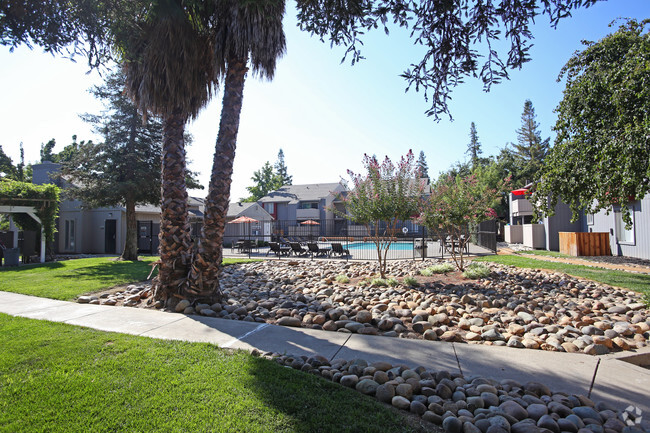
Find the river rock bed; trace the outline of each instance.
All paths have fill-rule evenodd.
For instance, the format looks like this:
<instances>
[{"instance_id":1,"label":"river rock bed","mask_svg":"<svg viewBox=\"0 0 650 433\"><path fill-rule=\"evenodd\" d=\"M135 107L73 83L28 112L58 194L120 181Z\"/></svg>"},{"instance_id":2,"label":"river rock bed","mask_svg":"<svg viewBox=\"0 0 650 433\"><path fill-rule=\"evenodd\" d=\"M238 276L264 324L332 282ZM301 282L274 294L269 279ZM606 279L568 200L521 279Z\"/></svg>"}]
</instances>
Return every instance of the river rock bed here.
<instances>
[{"instance_id":1,"label":"river rock bed","mask_svg":"<svg viewBox=\"0 0 650 433\"><path fill-rule=\"evenodd\" d=\"M531 382L523 384L508 379L499 381L479 376L466 377L446 371L428 370L421 366L412 369L404 365L395 365L385 362L369 363L362 359L349 360L335 359L330 362L327 358L317 355L309 357L267 353L262 355L284 366L317 375L375 398L380 401L419 416L424 420L441 426L448 433L644 433L641 423L642 417L632 406L620 411L604 402L595 403L585 396L552 391L543 383ZM259 352L253 351L254 355L260 356Z\"/></svg>"},{"instance_id":2,"label":"river rock bed","mask_svg":"<svg viewBox=\"0 0 650 433\"><path fill-rule=\"evenodd\" d=\"M439 261L396 261L389 264L389 275L400 281L407 276L414 276L421 286L372 287L367 280L377 275L377 262L309 261L274 260L227 266L223 269L221 283L224 301L210 305L181 300L170 306L174 312L331 331L404 338L417 338L568 352L582 352L599 356L614 351L633 350L650 344L650 312L638 293L572 277L565 274L490 264L491 276L478 280L466 280L457 274L422 277L419 271ZM110 305L163 307L151 301L151 290L148 284L140 284L90 297L80 297L78 301ZM350 281L346 283L337 282L338 275L345 275Z\"/></svg>"}]
</instances>

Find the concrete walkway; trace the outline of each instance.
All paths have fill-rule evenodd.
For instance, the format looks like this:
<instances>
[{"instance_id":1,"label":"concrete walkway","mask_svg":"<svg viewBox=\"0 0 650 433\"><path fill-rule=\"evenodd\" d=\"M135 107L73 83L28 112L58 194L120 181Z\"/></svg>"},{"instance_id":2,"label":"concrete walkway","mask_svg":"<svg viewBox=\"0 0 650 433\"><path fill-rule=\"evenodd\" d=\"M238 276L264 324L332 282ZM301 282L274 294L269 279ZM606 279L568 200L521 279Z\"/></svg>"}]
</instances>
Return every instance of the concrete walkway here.
<instances>
[{"instance_id":1,"label":"concrete walkway","mask_svg":"<svg viewBox=\"0 0 650 433\"><path fill-rule=\"evenodd\" d=\"M501 347L392 338L322 331L186 315L145 309L82 304L34 297L0 291L0 312L22 317L59 322L101 330L157 338L211 343L224 348L277 352L298 355L320 354L330 359L339 358L349 359L363 358L370 362L379 360L454 372L460 372L465 375L481 375L498 379L513 379L521 382L536 381L544 383L553 390L587 395L593 382L591 398L596 401L606 401L621 409L633 404L644 412L644 427L650 424L650 370L622 360L633 355L635 363L650 364L650 347L635 353L629 352L597 357L584 354L573 354Z\"/></svg>"}]
</instances>

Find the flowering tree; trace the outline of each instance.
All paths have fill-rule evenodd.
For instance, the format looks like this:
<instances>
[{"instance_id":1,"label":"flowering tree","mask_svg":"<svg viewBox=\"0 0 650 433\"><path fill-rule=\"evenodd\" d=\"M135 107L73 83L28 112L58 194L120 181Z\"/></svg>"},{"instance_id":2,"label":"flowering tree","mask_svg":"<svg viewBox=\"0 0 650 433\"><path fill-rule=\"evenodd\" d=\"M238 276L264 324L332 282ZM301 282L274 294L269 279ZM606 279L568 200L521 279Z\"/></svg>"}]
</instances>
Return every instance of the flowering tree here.
<instances>
[{"instance_id":1,"label":"flowering tree","mask_svg":"<svg viewBox=\"0 0 650 433\"><path fill-rule=\"evenodd\" d=\"M349 192L343 199L347 214L334 210L338 214L358 224L364 225L371 240L376 246L380 268L381 278L385 278L387 262L387 253L396 233L399 222L408 220L418 213L419 205L423 191L423 184L420 180L420 172L416 165L413 153L410 149L406 156L402 157L398 164L394 165L388 157L380 164L375 156L364 155L363 163L367 173L362 175L347 171L352 180L352 187L344 185Z\"/></svg>"},{"instance_id":2,"label":"flowering tree","mask_svg":"<svg viewBox=\"0 0 650 433\"><path fill-rule=\"evenodd\" d=\"M450 235L455 247L449 249L457 269L464 270L464 250L469 240L469 227L496 217L496 213L492 207L500 198L499 193L508 187L509 179L500 182L497 188L490 188L487 184L480 182L474 174L466 177L460 177L444 176L434 185L430 196L422 201L418 223L426 227L431 231L437 233L442 243Z\"/></svg>"}]
</instances>

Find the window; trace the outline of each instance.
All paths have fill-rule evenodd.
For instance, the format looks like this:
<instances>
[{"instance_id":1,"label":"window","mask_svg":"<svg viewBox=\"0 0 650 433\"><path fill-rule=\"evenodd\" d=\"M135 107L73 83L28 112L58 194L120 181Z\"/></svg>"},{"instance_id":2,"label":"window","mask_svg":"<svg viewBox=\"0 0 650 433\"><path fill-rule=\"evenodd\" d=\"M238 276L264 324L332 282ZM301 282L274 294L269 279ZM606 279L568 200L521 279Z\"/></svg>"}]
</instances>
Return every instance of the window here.
<instances>
[{"instance_id":1,"label":"window","mask_svg":"<svg viewBox=\"0 0 650 433\"><path fill-rule=\"evenodd\" d=\"M75 220L65 220L65 250L75 250Z\"/></svg>"},{"instance_id":2,"label":"window","mask_svg":"<svg viewBox=\"0 0 650 433\"><path fill-rule=\"evenodd\" d=\"M318 209L318 202L301 202L299 208L302 209Z\"/></svg>"},{"instance_id":3,"label":"window","mask_svg":"<svg viewBox=\"0 0 650 433\"><path fill-rule=\"evenodd\" d=\"M616 238L619 243L623 243L632 244L635 242L634 235L634 209L632 205L628 205L632 220L632 224L628 229L623 219L621 210L615 210L614 214L615 218L615 222Z\"/></svg>"},{"instance_id":4,"label":"window","mask_svg":"<svg viewBox=\"0 0 650 433\"><path fill-rule=\"evenodd\" d=\"M274 203L265 203L265 206L266 210L269 214L273 214L274 212Z\"/></svg>"},{"instance_id":5,"label":"window","mask_svg":"<svg viewBox=\"0 0 650 433\"><path fill-rule=\"evenodd\" d=\"M594 214L588 213L586 215L586 221L587 225L593 225L594 223Z\"/></svg>"}]
</instances>

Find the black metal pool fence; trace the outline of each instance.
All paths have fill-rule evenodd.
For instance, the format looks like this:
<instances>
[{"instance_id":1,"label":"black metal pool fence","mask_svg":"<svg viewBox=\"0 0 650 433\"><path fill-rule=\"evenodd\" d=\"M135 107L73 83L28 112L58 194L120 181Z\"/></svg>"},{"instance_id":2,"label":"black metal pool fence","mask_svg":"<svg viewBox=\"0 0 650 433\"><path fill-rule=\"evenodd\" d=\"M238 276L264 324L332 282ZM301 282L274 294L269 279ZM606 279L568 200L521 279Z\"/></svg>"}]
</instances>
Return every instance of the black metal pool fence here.
<instances>
[{"instance_id":1,"label":"black metal pool fence","mask_svg":"<svg viewBox=\"0 0 650 433\"><path fill-rule=\"evenodd\" d=\"M388 245L386 256L388 260L407 259L420 259L450 256L450 248L464 248L465 253L487 253L496 252L497 239L496 220L486 221L474 227L466 227L464 231L468 241L461 244L444 233L441 238L437 233L432 233L425 228L410 221L401 224L389 234L384 227L372 228L370 234L365 226L354 224L348 220L333 219L308 222L280 220L235 224L227 224L224 240L224 253L275 257L279 259L298 256L314 258L323 257L332 257L350 260L376 260L378 252L372 237L379 235L383 245Z\"/></svg>"}]
</instances>

